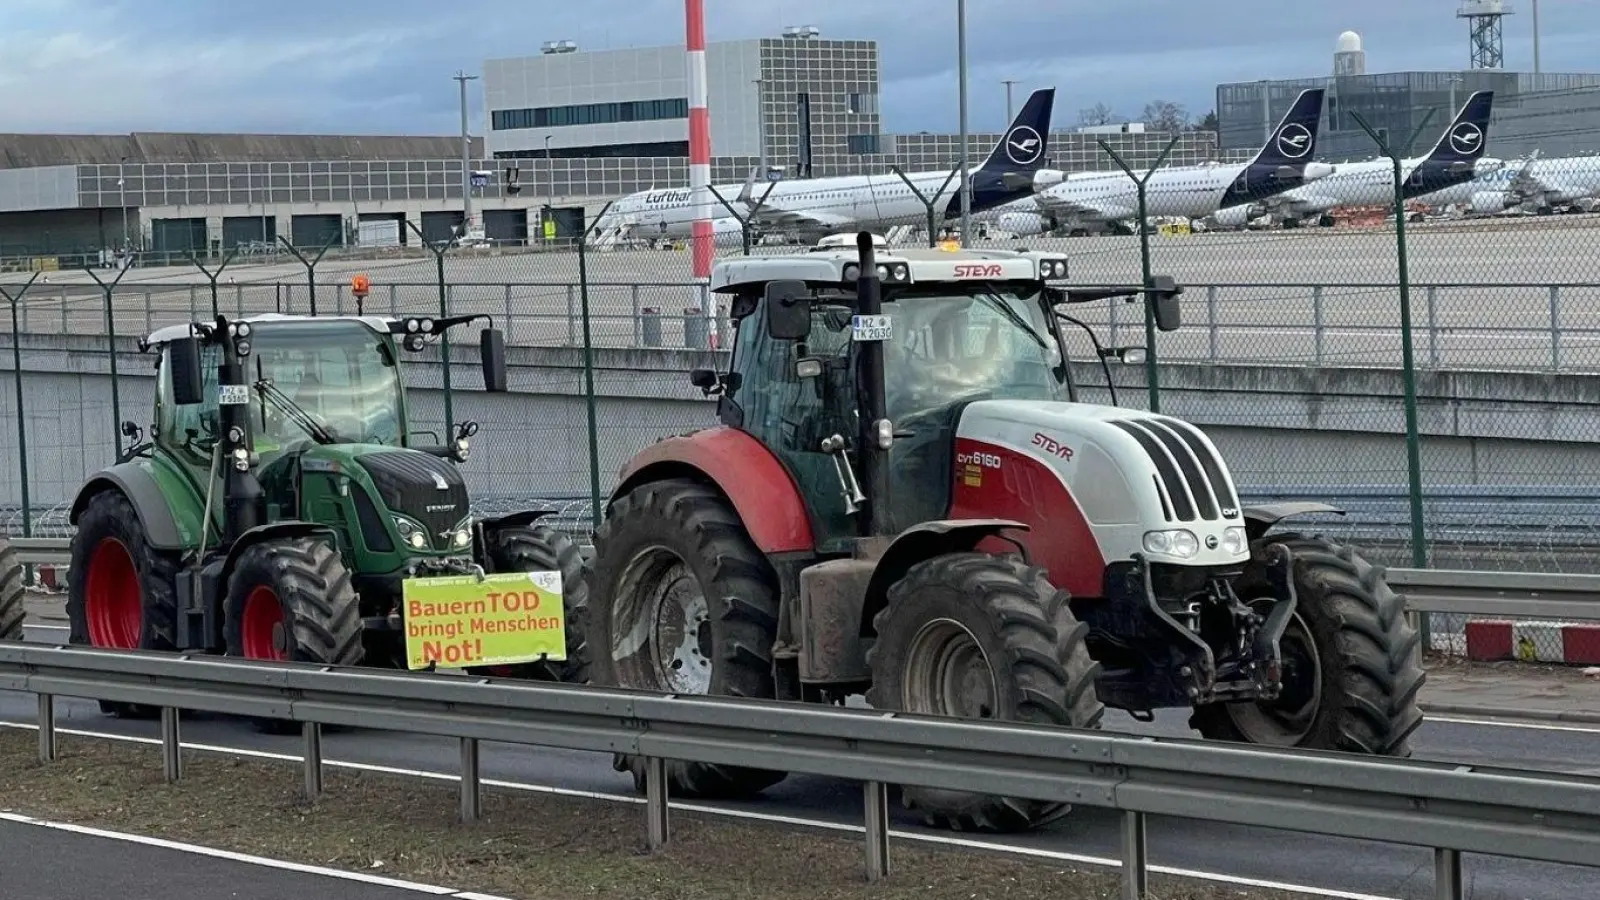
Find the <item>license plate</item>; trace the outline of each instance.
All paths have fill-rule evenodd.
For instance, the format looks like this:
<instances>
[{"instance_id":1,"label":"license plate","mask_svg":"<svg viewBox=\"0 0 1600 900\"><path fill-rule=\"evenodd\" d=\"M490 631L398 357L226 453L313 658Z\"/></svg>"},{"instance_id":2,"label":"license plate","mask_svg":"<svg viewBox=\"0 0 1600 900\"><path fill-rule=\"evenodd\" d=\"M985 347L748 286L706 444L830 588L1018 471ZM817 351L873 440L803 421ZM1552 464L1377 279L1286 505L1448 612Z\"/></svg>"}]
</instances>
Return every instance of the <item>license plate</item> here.
<instances>
[{"instance_id":1,"label":"license plate","mask_svg":"<svg viewBox=\"0 0 1600 900\"><path fill-rule=\"evenodd\" d=\"M247 385L219 385L219 405L245 405L249 403L249 389Z\"/></svg>"},{"instance_id":2,"label":"license plate","mask_svg":"<svg viewBox=\"0 0 1600 900\"><path fill-rule=\"evenodd\" d=\"M865 341L885 341L892 339L892 327L890 315L857 315L852 317L852 340L860 342Z\"/></svg>"}]
</instances>

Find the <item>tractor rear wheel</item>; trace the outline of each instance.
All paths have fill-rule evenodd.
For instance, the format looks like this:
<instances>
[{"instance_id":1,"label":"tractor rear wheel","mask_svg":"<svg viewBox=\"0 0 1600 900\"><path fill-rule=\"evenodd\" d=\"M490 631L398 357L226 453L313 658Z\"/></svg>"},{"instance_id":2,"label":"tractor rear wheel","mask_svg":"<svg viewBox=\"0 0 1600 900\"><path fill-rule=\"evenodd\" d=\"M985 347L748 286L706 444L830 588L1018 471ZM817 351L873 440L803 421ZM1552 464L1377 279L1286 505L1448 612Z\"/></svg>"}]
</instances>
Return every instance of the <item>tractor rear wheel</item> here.
<instances>
[{"instance_id":1,"label":"tractor rear wheel","mask_svg":"<svg viewBox=\"0 0 1600 900\"><path fill-rule=\"evenodd\" d=\"M599 599L589 622L593 684L692 694L767 699L774 697L773 647L777 629L780 589L776 573L749 536L731 505L713 488L683 479L640 485L617 500L596 533L591 595ZM677 796L732 797L755 794L783 780L787 773L674 760L667 762L668 792ZM643 760L619 755L614 767L632 773L637 790L644 790Z\"/></svg>"},{"instance_id":2,"label":"tractor rear wheel","mask_svg":"<svg viewBox=\"0 0 1600 900\"><path fill-rule=\"evenodd\" d=\"M471 674L580 684L588 682L590 649L586 638L589 589L587 574L580 547L566 534L542 523L528 527L505 528L488 535L488 570L498 573L515 572L557 571L562 575L567 660L469 668Z\"/></svg>"},{"instance_id":3,"label":"tractor rear wheel","mask_svg":"<svg viewBox=\"0 0 1600 900\"><path fill-rule=\"evenodd\" d=\"M1293 553L1297 610L1280 644L1283 658L1283 691L1276 700L1207 705L1195 709L1189 724L1208 739L1281 747L1331 750L1402 757L1411 755L1410 739L1423 720L1416 699L1426 677L1420 659L1420 635L1408 620L1403 600L1388 587L1382 571L1347 546L1324 538L1283 533L1261 537L1252 545L1253 559L1233 588L1244 603L1264 606L1272 601L1265 569L1265 550L1270 543L1282 543Z\"/></svg>"},{"instance_id":4,"label":"tractor rear wheel","mask_svg":"<svg viewBox=\"0 0 1600 900\"><path fill-rule=\"evenodd\" d=\"M0 537L0 641L23 640L23 630L25 591L23 579L23 567L9 541Z\"/></svg>"},{"instance_id":5,"label":"tractor rear wheel","mask_svg":"<svg viewBox=\"0 0 1600 900\"><path fill-rule=\"evenodd\" d=\"M176 584L179 562L175 556L150 548L136 510L121 491L108 490L92 496L81 515L71 545L66 611L69 619L69 643L108 649L170 651L176 650ZM141 704L100 701L101 712L125 718L154 718L160 710Z\"/></svg>"},{"instance_id":6,"label":"tractor rear wheel","mask_svg":"<svg viewBox=\"0 0 1600 900\"><path fill-rule=\"evenodd\" d=\"M966 718L1024 722L1081 728L1099 728L1104 709L1094 687L1099 668L1085 646L1089 627L1072 616L1067 593L1051 584L1043 570L1020 561L979 552L945 553L917 564L889 589L888 604L873 618L877 639L866 657L874 678L866 699L873 708ZM1016 831L1033 828L1059 818L1071 810L1068 804L903 786L900 792L904 806L921 814L926 824L958 830Z\"/></svg>"},{"instance_id":7,"label":"tractor rear wheel","mask_svg":"<svg viewBox=\"0 0 1600 900\"><path fill-rule=\"evenodd\" d=\"M246 549L239 559L228 582L223 608L225 642L229 656L248 659L304 662L353 667L363 662L363 624L351 577L338 553L323 540L309 536L266 541ZM298 730L299 726L286 720L254 719L256 726L265 732L280 733Z\"/></svg>"}]
</instances>

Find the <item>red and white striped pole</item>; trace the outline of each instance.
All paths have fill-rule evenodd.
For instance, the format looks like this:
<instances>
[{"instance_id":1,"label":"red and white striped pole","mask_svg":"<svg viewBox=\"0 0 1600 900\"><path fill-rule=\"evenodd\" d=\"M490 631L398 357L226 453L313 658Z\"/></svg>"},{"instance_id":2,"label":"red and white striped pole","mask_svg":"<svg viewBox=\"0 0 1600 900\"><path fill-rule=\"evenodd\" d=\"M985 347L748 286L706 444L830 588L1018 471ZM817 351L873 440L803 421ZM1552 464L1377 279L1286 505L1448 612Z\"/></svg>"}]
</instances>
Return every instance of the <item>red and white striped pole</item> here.
<instances>
[{"instance_id":1,"label":"red and white striped pole","mask_svg":"<svg viewBox=\"0 0 1600 900\"><path fill-rule=\"evenodd\" d=\"M714 255L714 245L710 185L711 157L705 52L704 0L685 0L688 97L689 163L691 198L697 214L692 224L691 241L693 278L704 286L709 282ZM704 309L708 318L711 347L717 347L717 302L703 286L705 300Z\"/></svg>"}]
</instances>

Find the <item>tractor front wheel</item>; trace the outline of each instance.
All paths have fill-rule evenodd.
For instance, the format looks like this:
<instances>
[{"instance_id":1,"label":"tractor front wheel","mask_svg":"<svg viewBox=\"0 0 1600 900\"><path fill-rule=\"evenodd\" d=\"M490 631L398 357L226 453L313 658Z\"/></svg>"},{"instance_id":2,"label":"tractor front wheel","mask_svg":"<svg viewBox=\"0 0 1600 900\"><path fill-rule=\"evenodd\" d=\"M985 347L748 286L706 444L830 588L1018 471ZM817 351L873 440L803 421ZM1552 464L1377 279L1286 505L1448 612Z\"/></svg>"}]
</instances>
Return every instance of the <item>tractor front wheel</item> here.
<instances>
[{"instance_id":1,"label":"tractor front wheel","mask_svg":"<svg viewBox=\"0 0 1600 900\"><path fill-rule=\"evenodd\" d=\"M175 556L150 548L137 512L125 494L110 489L92 496L81 515L71 545L66 610L69 621L69 643L109 649L171 651L176 649L176 583L179 564ZM100 701L101 712L125 718L154 718L160 710L141 704Z\"/></svg>"},{"instance_id":2,"label":"tractor front wheel","mask_svg":"<svg viewBox=\"0 0 1600 900\"><path fill-rule=\"evenodd\" d=\"M1416 697L1426 677L1420 659L1420 635L1408 620L1403 600L1389 588L1380 569L1343 544L1322 538L1285 533L1264 536L1253 543L1253 559L1234 587L1236 595L1245 603L1266 608L1273 600L1265 565L1267 545L1281 542L1293 555L1297 609L1280 644L1283 666L1283 689L1276 700L1205 705L1195 710L1189 724L1208 739L1290 748L1331 750L1400 757L1411 755L1410 738L1423 721Z\"/></svg>"},{"instance_id":3,"label":"tractor front wheel","mask_svg":"<svg viewBox=\"0 0 1600 900\"><path fill-rule=\"evenodd\" d=\"M596 533L591 595L599 599L589 622L594 684L691 694L769 699L775 696L773 653L779 610L779 579L728 502L714 489L691 481L671 480L641 485L618 499ZM786 773L675 760L667 762L668 791L677 796L736 797L757 793L781 781ZM632 773L636 789L644 790L643 760L618 755L615 768Z\"/></svg>"},{"instance_id":4,"label":"tractor front wheel","mask_svg":"<svg viewBox=\"0 0 1600 900\"><path fill-rule=\"evenodd\" d=\"M1104 708L1094 689L1099 668L1085 646L1089 627L1072 616L1066 592L1052 585L1042 569L980 551L944 554L916 564L889 589L888 604L873 618L877 638L867 657L873 680L866 699L873 708L976 719L1026 722L1080 728L1098 728ZM1021 831L1058 819L1070 810L1068 804L903 786L900 792L904 806L921 814L926 824L958 830Z\"/></svg>"},{"instance_id":5,"label":"tractor front wheel","mask_svg":"<svg viewBox=\"0 0 1600 900\"><path fill-rule=\"evenodd\" d=\"M0 537L0 641L14 640L19 641L23 639L23 630L25 591L23 579L23 567L9 541Z\"/></svg>"},{"instance_id":6,"label":"tractor front wheel","mask_svg":"<svg viewBox=\"0 0 1600 900\"><path fill-rule=\"evenodd\" d=\"M311 536L267 541L248 548L240 557L229 580L223 607L225 641L229 656L248 659L306 662L351 667L363 662L363 623L350 575L338 553L323 540ZM286 721L259 718L254 722L261 730L276 733L296 730L298 726Z\"/></svg>"},{"instance_id":7,"label":"tractor front wheel","mask_svg":"<svg viewBox=\"0 0 1600 900\"><path fill-rule=\"evenodd\" d=\"M582 684L589 681L589 646L586 637L588 610L588 580L580 546L564 533L541 523L528 527L504 528L487 535L487 569L495 573L553 571L561 573L567 660L468 668L471 674Z\"/></svg>"}]
</instances>

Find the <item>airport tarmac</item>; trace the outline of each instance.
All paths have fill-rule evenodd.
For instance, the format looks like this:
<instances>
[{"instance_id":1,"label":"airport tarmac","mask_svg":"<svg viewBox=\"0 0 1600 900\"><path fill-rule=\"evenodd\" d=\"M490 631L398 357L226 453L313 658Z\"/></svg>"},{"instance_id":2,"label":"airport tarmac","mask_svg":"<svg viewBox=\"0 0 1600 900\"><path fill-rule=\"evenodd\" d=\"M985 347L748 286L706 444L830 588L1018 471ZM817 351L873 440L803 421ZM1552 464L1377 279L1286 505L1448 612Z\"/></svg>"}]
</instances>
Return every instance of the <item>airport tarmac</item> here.
<instances>
[{"instance_id":1,"label":"airport tarmac","mask_svg":"<svg viewBox=\"0 0 1600 900\"><path fill-rule=\"evenodd\" d=\"M1286 231L1151 235L1152 270L1186 285L1184 330L1159 337L1158 351L1167 360L1394 366L1400 365L1398 265L1393 231L1309 228ZM1461 368L1600 369L1600 218L1584 216L1417 224L1408 228L1415 348L1419 365ZM450 310L491 313L516 344L575 345L583 341L576 252L452 251L445 268ZM688 253L680 250L612 250L587 253L591 330L596 346L685 346L686 320L691 343L699 343L704 297L691 282ZM364 272L374 285L363 309L373 313L438 313L440 301L433 258L327 259L318 266L318 311L355 312L349 277ZM206 277L194 268L128 269L116 291L118 332L135 333L211 314L211 291ZM82 271L47 273L27 292L20 313L23 332L104 333L103 303L91 276ZM223 272L216 293L223 313L310 310L305 266L231 264ZM1071 281L1083 284L1135 283L1140 275L1138 238L1109 236L1071 239L1015 239L995 245L1059 250L1071 256ZM1115 346L1143 342L1135 306L1103 303L1073 311ZM802 248L758 247L758 254L795 252ZM0 275L0 285L13 290L21 278Z\"/></svg>"}]
</instances>

